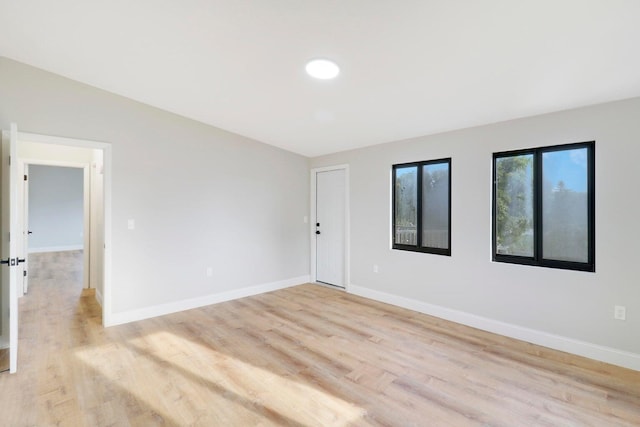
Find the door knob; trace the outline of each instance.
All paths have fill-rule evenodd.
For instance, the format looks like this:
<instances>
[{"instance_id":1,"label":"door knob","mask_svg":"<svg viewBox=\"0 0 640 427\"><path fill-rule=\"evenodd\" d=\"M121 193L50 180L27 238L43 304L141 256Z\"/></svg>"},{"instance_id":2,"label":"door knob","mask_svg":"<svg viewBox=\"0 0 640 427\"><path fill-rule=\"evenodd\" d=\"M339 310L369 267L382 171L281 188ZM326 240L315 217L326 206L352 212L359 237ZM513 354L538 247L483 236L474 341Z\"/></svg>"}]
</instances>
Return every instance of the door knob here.
<instances>
[{"instance_id":1,"label":"door knob","mask_svg":"<svg viewBox=\"0 0 640 427\"><path fill-rule=\"evenodd\" d=\"M316 230L316 234L318 235L322 233L318 230Z\"/></svg>"},{"instance_id":2,"label":"door knob","mask_svg":"<svg viewBox=\"0 0 640 427\"><path fill-rule=\"evenodd\" d=\"M27 234L31 235L29 234L33 234L33 232L29 230L27 233Z\"/></svg>"}]
</instances>

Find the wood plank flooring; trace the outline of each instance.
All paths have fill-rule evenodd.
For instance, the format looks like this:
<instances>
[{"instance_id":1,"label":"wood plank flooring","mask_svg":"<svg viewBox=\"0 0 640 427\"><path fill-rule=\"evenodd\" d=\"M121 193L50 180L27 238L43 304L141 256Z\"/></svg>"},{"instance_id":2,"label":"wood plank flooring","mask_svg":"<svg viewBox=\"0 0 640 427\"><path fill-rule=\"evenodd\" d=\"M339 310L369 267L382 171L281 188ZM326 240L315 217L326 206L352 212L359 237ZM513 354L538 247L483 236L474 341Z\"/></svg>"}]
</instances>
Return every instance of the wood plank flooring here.
<instances>
[{"instance_id":1,"label":"wood plank flooring","mask_svg":"<svg viewBox=\"0 0 640 427\"><path fill-rule=\"evenodd\" d=\"M0 426L409 426L640 426L640 373L523 343L316 285L306 285L106 329L100 325L101 313L92 290L82 290L78 269L65 273L57 266L74 262L72 254L58 254L55 262L42 262L40 274L33 274L30 293L20 301L20 355L17 375L0 374Z\"/></svg>"}]
</instances>

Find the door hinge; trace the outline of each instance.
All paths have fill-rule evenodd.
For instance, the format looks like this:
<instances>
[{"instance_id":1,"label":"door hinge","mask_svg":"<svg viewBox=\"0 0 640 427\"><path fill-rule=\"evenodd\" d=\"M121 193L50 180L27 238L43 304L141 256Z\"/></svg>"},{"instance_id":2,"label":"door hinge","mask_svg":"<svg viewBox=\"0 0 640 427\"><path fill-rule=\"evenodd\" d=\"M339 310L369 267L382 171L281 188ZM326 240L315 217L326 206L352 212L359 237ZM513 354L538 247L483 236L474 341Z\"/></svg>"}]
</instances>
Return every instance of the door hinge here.
<instances>
[{"instance_id":1,"label":"door hinge","mask_svg":"<svg viewBox=\"0 0 640 427\"><path fill-rule=\"evenodd\" d=\"M23 272L23 277L27 277L27 272L25 269Z\"/></svg>"},{"instance_id":2,"label":"door hinge","mask_svg":"<svg viewBox=\"0 0 640 427\"><path fill-rule=\"evenodd\" d=\"M24 181L27 181L28 179L28 177L25 173L24 177Z\"/></svg>"}]
</instances>

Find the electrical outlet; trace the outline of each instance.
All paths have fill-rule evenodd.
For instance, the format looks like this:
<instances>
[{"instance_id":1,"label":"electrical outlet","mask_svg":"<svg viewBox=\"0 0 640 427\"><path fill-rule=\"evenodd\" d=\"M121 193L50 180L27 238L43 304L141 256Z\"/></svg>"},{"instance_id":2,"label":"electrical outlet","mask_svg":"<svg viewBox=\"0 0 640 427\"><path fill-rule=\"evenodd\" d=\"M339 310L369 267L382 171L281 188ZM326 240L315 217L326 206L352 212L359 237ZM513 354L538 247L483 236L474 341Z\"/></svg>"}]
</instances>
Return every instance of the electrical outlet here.
<instances>
[{"instance_id":1,"label":"electrical outlet","mask_svg":"<svg viewBox=\"0 0 640 427\"><path fill-rule=\"evenodd\" d=\"M379 268L378 265L373 265L373 271L374 273L378 273L379 272Z\"/></svg>"},{"instance_id":2,"label":"electrical outlet","mask_svg":"<svg viewBox=\"0 0 640 427\"><path fill-rule=\"evenodd\" d=\"M134 219L128 219L127 224L128 229L130 230L134 230L135 228L135 223Z\"/></svg>"},{"instance_id":3,"label":"electrical outlet","mask_svg":"<svg viewBox=\"0 0 640 427\"><path fill-rule=\"evenodd\" d=\"M213 271L212 267L207 267L206 272L206 276L208 277L212 277L213 273Z\"/></svg>"},{"instance_id":4,"label":"electrical outlet","mask_svg":"<svg viewBox=\"0 0 640 427\"><path fill-rule=\"evenodd\" d=\"M619 320L626 320L626 307L624 306L614 306L614 319Z\"/></svg>"}]
</instances>

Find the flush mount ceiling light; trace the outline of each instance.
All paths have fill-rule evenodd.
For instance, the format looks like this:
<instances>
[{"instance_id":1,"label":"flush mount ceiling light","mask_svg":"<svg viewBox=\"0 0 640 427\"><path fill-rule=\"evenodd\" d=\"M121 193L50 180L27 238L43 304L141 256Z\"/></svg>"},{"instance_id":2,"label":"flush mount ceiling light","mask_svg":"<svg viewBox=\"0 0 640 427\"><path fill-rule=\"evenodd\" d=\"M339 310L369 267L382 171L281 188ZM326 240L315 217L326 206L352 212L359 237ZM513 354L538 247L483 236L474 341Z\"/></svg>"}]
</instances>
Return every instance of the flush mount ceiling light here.
<instances>
[{"instance_id":1,"label":"flush mount ceiling light","mask_svg":"<svg viewBox=\"0 0 640 427\"><path fill-rule=\"evenodd\" d=\"M333 79L338 75L340 71L338 65L332 61L325 59L315 59L308 62L305 68L307 73L311 76L315 78L322 79Z\"/></svg>"}]
</instances>

